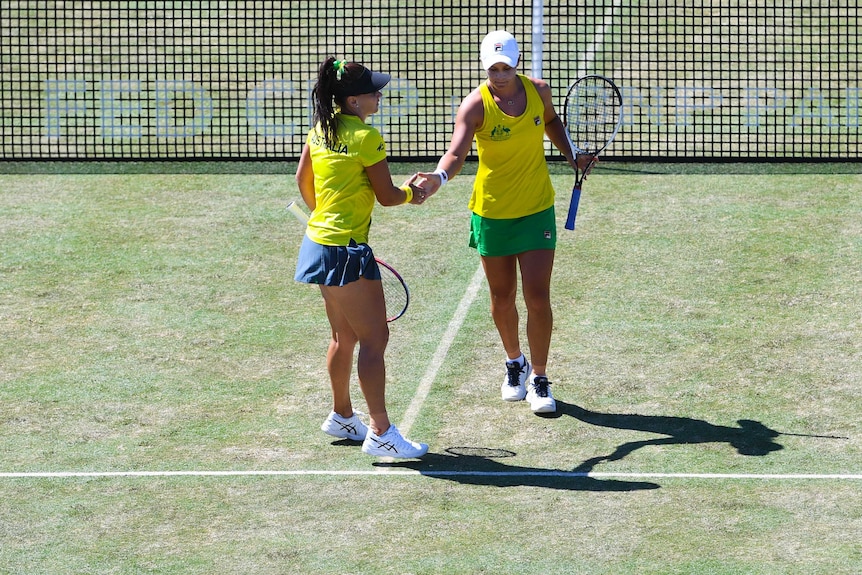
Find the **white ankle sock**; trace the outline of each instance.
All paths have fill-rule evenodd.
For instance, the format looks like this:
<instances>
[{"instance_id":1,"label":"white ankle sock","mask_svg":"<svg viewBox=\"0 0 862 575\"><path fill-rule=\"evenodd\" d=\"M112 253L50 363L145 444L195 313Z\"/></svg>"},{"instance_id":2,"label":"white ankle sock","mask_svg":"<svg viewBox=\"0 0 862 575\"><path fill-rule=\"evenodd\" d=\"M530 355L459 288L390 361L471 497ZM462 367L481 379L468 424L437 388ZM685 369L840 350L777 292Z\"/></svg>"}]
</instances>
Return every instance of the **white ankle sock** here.
<instances>
[{"instance_id":1,"label":"white ankle sock","mask_svg":"<svg viewBox=\"0 0 862 575\"><path fill-rule=\"evenodd\" d=\"M506 362L509 363L514 361L515 362L519 363L519 365L523 367L526 363L526 358L523 353L522 353L519 358L513 359L506 358Z\"/></svg>"}]
</instances>

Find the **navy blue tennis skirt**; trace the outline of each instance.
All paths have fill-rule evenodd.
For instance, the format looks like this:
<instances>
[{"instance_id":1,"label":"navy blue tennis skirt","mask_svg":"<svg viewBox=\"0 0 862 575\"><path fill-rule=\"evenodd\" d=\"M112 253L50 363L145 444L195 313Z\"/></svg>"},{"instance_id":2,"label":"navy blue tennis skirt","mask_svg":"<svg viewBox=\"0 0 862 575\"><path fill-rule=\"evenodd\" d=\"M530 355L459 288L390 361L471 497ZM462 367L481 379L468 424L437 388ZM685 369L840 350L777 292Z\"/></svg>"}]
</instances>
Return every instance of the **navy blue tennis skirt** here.
<instances>
[{"instance_id":1,"label":"navy blue tennis skirt","mask_svg":"<svg viewBox=\"0 0 862 575\"><path fill-rule=\"evenodd\" d=\"M295 280L299 282L332 286L342 286L358 280L362 277L372 280L381 280L380 271L372 250L368 244L358 244L352 240L348 246L329 246L318 244L305 235L299 253L295 276Z\"/></svg>"}]
</instances>

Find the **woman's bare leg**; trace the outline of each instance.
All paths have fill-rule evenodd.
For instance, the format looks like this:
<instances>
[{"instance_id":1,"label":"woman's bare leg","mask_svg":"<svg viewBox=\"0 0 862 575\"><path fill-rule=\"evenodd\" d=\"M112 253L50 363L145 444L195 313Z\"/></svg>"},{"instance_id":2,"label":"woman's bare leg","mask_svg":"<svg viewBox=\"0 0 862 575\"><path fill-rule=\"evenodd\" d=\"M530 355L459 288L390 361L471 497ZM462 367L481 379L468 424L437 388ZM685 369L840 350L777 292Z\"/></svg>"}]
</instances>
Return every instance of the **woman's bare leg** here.
<instances>
[{"instance_id":1,"label":"woman's bare leg","mask_svg":"<svg viewBox=\"0 0 862 575\"><path fill-rule=\"evenodd\" d=\"M327 309L334 334L333 341L338 342L342 335L359 343L359 352L357 367L359 382L369 410L370 427L375 434L382 435L390 426L385 399L385 383L386 375L384 355L388 343L389 331L385 313L385 303L381 281L362 279L340 287L322 286L321 288L327 303ZM338 377L343 376L343 358L338 349L335 353L336 357L334 362ZM342 393L340 386L336 392L334 381L332 394ZM342 385L340 378L337 386Z\"/></svg>"}]
</instances>

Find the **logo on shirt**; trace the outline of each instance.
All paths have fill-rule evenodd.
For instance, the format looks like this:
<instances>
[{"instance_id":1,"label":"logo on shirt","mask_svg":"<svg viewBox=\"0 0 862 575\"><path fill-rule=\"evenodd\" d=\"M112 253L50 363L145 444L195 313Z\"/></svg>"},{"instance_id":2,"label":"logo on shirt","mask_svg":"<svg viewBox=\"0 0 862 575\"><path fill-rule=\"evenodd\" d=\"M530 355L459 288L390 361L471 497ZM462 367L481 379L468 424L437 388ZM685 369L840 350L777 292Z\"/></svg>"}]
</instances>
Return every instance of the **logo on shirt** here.
<instances>
[{"instance_id":1,"label":"logo on shirt","mask_svg":"<svg viewBox=\"0 0 862 575\"><path fill-rule=\"evenodd\" d=\"M541 125L541 120L540 116L535 116L533 119L535 125L537 126Z\"/></svg>"},{"instance_id":2,"label":"logo on shirt","mask_svg":"<svg viewBox=\"0 0 862 575\"><path fill-rule=\"evenodd\" d=\"M490 134L491 140L498 141L503 141L509 139L511 136L511 129L505 126L499 124L493 128Z\"/></svg>"}]
</instances>

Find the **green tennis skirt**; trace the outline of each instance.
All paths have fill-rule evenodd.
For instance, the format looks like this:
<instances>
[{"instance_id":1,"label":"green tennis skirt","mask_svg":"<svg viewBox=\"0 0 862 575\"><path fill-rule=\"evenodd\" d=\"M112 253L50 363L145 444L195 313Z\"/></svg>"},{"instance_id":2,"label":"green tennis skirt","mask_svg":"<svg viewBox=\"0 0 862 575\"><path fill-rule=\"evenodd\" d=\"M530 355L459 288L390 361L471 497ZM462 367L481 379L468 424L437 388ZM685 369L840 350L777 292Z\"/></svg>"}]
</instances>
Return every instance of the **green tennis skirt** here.
<instances>
[{"instance_id":1,"label":"green tennis skirt","mask_svg":"<svg viewBox=\"0 0 862 575\"><path fill-rule=\"evenodd\" d=\"M555 249L557 237L555 211L553 206L545 210L525 217L509 219L491 219L472 213L469 245L477 250L480 255L489 257L514 255L528 251L547 249Z\"/></svg>"}]
</instances>

